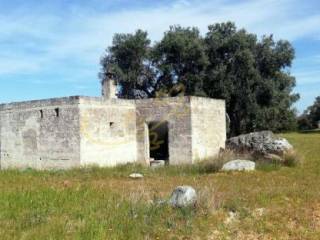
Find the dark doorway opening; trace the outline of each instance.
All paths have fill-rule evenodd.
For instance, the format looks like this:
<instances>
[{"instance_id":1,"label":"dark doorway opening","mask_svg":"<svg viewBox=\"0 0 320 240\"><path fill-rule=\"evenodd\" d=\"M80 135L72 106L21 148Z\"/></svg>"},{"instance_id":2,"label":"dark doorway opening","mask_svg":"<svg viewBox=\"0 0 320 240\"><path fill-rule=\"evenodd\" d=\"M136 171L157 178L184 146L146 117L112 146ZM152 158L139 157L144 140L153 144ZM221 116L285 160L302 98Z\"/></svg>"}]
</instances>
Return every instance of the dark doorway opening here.
<instances>
[{"instance_id":1,"label":"dark doorway opening","mask_svg":"<svg viewBox=\"0 0 320 240\"><path fill-rule=\"evenodd\" d=\"M149 130L150 158L152 158L155 160L164 160L168 161L169 159L168 138L168 122L164 121L162 122L150 122L148 125Z\"/></svg>"}]
</instances>

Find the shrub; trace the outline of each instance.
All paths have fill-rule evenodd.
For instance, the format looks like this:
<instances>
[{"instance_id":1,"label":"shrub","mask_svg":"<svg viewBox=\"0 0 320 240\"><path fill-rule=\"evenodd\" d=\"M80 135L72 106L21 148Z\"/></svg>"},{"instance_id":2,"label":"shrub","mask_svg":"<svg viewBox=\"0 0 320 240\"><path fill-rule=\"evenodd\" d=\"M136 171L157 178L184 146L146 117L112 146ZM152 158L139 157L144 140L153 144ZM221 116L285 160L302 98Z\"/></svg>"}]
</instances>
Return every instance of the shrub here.
<instances>
[{"instance_id":1,"label":"shrub","mask_svg":"<svg viewBox=\"0 0 320 240\"><path fill-rule=\"evenodd\" d=\"M283 155L283 165L286 166L290 167L294 167L301 164L302 160L302 159L296 152L292 151L288 152Z\"/></svg>"},{"instance_id":2,"label":"shrub","mask_svg":"<svg viewBox=\"0 0 320 240\"><path fill-rule=\"evenodd\" d=\"M236 154L234 151L227 149L219 153L219 154L217 157L209 158L198 163L199 172L202 173L213 173L219 171L226 162L240 158L245 159L251 159L252 157L246 154Z\"/></svg>"},{"instance_id":3,"label":"shrub","mask_svg":"<svg viewBox=\"0 0 320 240\"><path fill-rule=\"evenodd\" d=\"M212 183L208 183L208 185L203 187L199 189L198 194L197 206L199 211L203 214L208 215L206 214L211 214L222 206L224 202L224 197L223 192L220 192L215 189Z\"/></svg>"}]
</instances>

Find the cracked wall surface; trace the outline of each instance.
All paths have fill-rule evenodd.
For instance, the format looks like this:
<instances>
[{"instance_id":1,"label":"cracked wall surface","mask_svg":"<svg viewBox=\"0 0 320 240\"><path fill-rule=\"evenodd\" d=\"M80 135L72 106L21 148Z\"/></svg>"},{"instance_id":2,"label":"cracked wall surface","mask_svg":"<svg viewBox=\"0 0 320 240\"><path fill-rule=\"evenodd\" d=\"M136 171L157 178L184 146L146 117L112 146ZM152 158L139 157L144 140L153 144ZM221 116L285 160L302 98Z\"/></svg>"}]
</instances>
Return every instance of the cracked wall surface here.
<instances>
[{"instance_id":1,"label":"cracked wall surface","mask_svg":"<svg viewBox=\"0 0 320 240\"><path fill-rule=\"evenodd\" d=\"M1 141L0 162L1 169L12 168L34 168L39 169L62 168L67 168L80 165L80 153L79 120L78 98L61 98L55 99L34 101L18 103L4 104L0 105L0 137ZM59 116L56 115L58 110Z\"/></svg>"}]
</instances>

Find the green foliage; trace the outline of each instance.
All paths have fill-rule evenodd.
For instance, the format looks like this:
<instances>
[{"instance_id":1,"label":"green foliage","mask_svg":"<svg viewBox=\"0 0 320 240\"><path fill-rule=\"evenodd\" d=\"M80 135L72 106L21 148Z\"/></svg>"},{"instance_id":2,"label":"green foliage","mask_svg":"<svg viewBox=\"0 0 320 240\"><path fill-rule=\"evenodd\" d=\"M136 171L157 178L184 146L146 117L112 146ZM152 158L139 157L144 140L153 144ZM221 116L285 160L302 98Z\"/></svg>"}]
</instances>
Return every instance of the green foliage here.
<instances>
[{"instance_id":1,"label":"green foliage","mask_svg":"<svg viewBox=\"0 0 320 240\"><path fill-rule=\"evenodd\" d=\"M295 115L291 107L292 103L298 99L298 95L291 95L291 91L295 85L295 79L286 72L283 71L284 68L289 67L294 56L294 51L290 44L286 41L281 41L275 42L271 36L267 37L263 37L261 41L258 41L256 35L248 33L244 30L237 31L235 25L231 23L223 23L209 26L209 31L205 38L206 45L210 63L207 69L205 89L209 97L221 98L226 99L227 109L231 122L231 135L235 135L256 130L268 129L273 131L277 131L294 128L295 120Z\"/></svg>"},{"instance_id":2,"label":"green foliage","mask_svg":"<svg viewBox=\"0 0 320 240\"><path fill-rule=\"evenodd\" d=\"M134 34L116 34L112 46L108 48L107 53L102 60L102 69L101 78L105 78L111 73L121 87L120 96L124 98L136 98L187 95L205 96L213 98L221 98L226 100L227 113L230 119L230 135L236 135L252 131L268 129L274 131L292 130L296 128L295 112L292 108L292 104L300 97L296 94L291 94L295 84L295 78L291 76L289 71L294 55L294 49L288 41L274 41L273 36L265 36L259 41L256 35L247 32L243 29L237 30L235 24L229 22L218 24L210 25L205 36L201 36L197 28L184 28L180 26L173 26L166 32L161 40L152 46L146 32L139 30Z\"/></svg>"},{"instance_id":3,"label":"green foliage","mask_svg":"<svg viewBox=\"0 0 320 240\"><path fill-rule=\"evenodd\" d=\"M102 69L99 75L101 79L109 78L111 73L111 75L121 87L121 96L125 98L135 98L137 97L135 89L145 89L148 84L155 78L154 73L151 66L149 54L150 54L150 41L147 36L147 32L138 29L134 34L115 34L113 39L112 46L107 49L106 54L101 60ZM149 93L148 91L144 91L145 93Z\"/></svg>"},{"instance_id":4,"label":"green foliage","mask_svg":"<svg viewBox=\"0 0 320 240\"><path fill-rule=\"evenodd\" d=\"M202 81L204 77L204 71L208 63L203 40L201 37L197 28L183 28L179 26L170 27L169 31L165 33L163 39L154 46L153 55L153 60L155 65L159 71L158 80L160 87L165 88L166 94L173 96L177 93L171 90L174 85L178 83L182 84L184 87L183 91L185 95L194 95L198 93L197 91L203 90L203 86Z\"/></svg>"},{"instance_id":5,"label":"green foliage","mask_svg":"<svg viewBox=\"0 0 320 240\"><path fill-rule=\"evenodd\" d=\"M313 104L314 105L309 106L305 111L299 118L298 121L300 131L301 130L308 130L320 127L318 125L320 121L320 96L317 96L315 100Z\"/></svg>"},{"instance_id":6,"label":"green foliage","mask_svg":"<svg viewBox=\"0 0 320 240\"><path fill-rule=\"evenodd\" d=\"M256 165L256 169L260 171L269 172L280 170L282 165L278 161L274 160L276 161L267 162L263 161L257 163Z\"/></svg>"}]
</instances>

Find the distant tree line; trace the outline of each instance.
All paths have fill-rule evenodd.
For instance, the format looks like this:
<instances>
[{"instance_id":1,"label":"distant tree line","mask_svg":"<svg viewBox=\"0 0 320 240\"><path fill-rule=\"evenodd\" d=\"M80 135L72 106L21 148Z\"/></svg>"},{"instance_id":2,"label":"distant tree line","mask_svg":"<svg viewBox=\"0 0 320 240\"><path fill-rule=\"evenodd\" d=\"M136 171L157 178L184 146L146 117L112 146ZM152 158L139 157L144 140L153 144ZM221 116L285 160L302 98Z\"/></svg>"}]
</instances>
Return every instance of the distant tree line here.
<instances>
[{"instance_id":1,"label":"distant tree line","mask_svg":"<svg viewBox=\"0 0 320 240\"><path fill-rule=\"evenodd\" d=\"M264 36L259 40L255 34L249 33L243 29L238 30L233 22L210 25L205 36L200 35L198 28L192 27L171 26L164 34L161 40L152 45L146 31L138 30L132 34L115 34L111 46L107 48L106 53L101 60L102 67L99 78L104 79L111 74L120 87L119 97L124 98L145 98L167 96L190 95L226 99L227 112L230 119L230 135L236 135L252 131L268 129L274 131L284 131L296 127L295 112L291 105L298 100L299 95L292 93L295 83L295 79L289 72L294 55L294 49L288 41L275 41L272 35Z\"/></svg>"},{"instance_id":2,"label":"distant tree line","mask_svg":"<svg viewBox=\"0 0 320 240\"><path fill-rule=\"evenodd\" d=\"M314 105L309 106L304 112L298 119L298 123L300 131L301 130L309 130L314 129L319 127L320 119L320 96L317 96L315 100L313 104Z\"/></svg>"}]
</instances>

